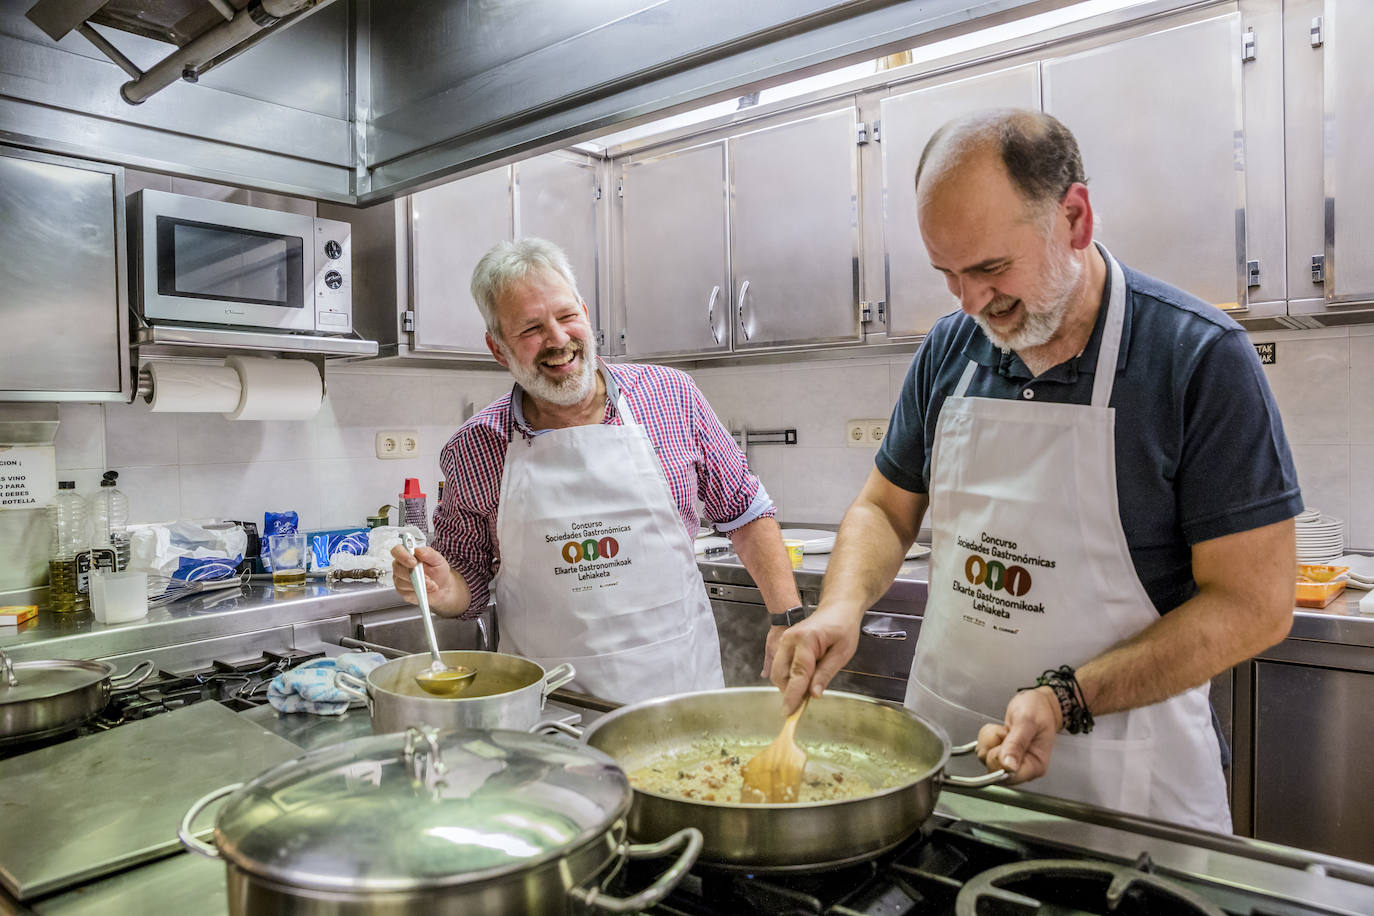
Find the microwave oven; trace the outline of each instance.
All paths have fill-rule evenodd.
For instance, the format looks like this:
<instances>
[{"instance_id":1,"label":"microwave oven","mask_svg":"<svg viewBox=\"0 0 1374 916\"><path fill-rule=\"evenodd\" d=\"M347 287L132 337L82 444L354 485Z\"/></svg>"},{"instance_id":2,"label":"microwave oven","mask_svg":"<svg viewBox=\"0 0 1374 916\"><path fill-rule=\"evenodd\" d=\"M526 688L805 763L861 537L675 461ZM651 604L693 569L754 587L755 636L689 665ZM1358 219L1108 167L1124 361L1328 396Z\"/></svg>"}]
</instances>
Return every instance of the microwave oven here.
<instances>
[{"instance_id":1,"label":"microwave oven","mask_svg":"<svg viewBox=\"0 0 1374 916\"><path fill-rule=\"evenodd\" d=\"M350 225L345 222L147 189L128 195L127 220L135 308L148 324L189 324L243 327L301 333L337 335L352 332L352 277Z\"/></svg>"}]
</instances>

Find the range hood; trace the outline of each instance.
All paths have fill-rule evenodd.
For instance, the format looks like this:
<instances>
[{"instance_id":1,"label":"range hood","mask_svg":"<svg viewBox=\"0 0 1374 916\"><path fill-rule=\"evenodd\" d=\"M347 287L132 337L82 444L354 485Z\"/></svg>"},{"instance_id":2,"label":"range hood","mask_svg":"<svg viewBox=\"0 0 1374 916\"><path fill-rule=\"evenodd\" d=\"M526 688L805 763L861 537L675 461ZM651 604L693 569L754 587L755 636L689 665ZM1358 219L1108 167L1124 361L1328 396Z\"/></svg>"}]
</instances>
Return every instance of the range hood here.
<instances>
[{"instance_id":1,"label":"range hood","mask_svg":"<svg viewBox=\"0 0 1374 916\"><path fill-rule=\"evenodd\" d=\"M120 88L120 96L134 106L179 79L194 83L204 73L247 50L271 32L278 31L312 10L326 5L333 0L107 0L41 0L29 9L27 17L55 41L76 30L132 78ZM93 25L100 25L175 45L177 49L145 71L138 67Z\"/></svg>"}]
</instances>

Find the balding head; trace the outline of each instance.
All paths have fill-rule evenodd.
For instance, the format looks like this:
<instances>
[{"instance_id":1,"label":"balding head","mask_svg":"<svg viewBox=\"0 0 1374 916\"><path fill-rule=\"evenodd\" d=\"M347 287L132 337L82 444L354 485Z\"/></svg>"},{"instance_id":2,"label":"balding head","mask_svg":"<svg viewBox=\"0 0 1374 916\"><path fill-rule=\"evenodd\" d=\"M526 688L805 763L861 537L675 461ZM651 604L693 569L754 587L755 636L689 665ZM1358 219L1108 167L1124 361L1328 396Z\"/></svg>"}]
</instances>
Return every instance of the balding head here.
<instances>
[{"instance_id":1,"label":"balding head","mask_svg":"<svg viewBox=\"0 0 1374 916\"><path fill-rule=\"evenodd\" d=\"M920 158L915 177L918 208L934 193L965 172L968 167L985 167L990 159L999 162L1014 187L1032 212L1044 211L1048 205L1058 204L1072 185L1086 181L1076 140L1067 128L1051 115L1027 109L996 109L958 118L940 127L927 143Z\"/></svg>"}]
</instances>

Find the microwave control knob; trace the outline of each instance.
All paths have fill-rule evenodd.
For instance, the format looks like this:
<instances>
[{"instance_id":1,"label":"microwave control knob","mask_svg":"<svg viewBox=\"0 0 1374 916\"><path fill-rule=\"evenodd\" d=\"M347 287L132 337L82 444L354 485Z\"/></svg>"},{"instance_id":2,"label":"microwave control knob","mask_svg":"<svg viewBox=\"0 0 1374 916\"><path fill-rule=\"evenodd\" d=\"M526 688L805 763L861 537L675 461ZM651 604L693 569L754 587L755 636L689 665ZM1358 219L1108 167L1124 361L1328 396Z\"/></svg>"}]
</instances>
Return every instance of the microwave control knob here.
<instances>
[{"instance_id":1,"label":"microwave control knob","mask_svg":"<svg viewBox=\"0 0 1374 916\"><path fill-rule=\"evenodd\" d=\"M324 251L328 258L332 260L341 258L342 253L342 247L336 240L329 240L325 242Z\"/></svg>"},{"instance_id":2,"label":"microwave control knob","mask_svg":"<svg viewBox=\"0 0 1374 916\"><path fill-rule=\"evenodd\" d=\"M324 283L331 289L337 290L343 285L343 276L339 271L333 270L329 270L324 276Z\"/></svg>"}]
</instances>

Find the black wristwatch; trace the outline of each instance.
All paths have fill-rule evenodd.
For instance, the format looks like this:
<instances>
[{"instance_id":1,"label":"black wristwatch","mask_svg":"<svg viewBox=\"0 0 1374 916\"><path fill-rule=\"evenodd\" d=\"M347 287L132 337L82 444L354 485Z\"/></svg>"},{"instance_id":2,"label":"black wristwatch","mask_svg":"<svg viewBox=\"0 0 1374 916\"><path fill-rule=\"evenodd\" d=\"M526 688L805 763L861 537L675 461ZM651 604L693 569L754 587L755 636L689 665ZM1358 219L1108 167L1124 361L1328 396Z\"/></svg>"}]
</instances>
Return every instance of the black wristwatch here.
<instances>
[{"instance_id":1,"label":"black wristwatch","mask_svg":"<svg viewBox=\"0 0 1374 916\"><path fill-rule=\"evenodd\" d=\"M784 613L770 614L771 626L781 626L785 627L790 626L806 618L808 613L803 605L799 605L787 609Z\"/></svg>"}]
</instances>

